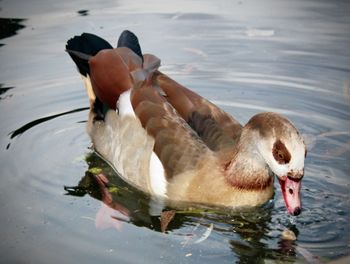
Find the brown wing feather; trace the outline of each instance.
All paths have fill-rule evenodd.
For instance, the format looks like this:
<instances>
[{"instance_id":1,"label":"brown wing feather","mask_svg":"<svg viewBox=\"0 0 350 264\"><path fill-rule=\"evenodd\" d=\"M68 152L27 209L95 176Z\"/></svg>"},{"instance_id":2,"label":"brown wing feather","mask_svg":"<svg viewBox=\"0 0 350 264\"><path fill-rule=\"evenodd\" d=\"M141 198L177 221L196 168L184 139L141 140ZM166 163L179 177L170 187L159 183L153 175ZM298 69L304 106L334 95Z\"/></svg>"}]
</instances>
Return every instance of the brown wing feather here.
<instances>
[{"instance_id":1,"label":"brown wing feather","mask_svg":"<svg viewBox=\"0 0 350 264\"><path fill-rule=\"evenodd\" d=\"M127 48L118 48L112 49L102 50L89 60L92 87L95 94L102 102L107 104L110 108L115 109L119 95L131 88L133 85L133 81L129 73L142 67L142 60L134 52Z\"/></svg>"},{"instance_id":2,"label":"brown wing feather","mask_svg":"<svg viewBox=\"0 0 350 264\"><path fill-rule=\"evenodd\" d=\"M167 101L174 107L188 124L192 127L211 150L219 152L224 152L226 155L234 151L234 147L241 133L242 126L228 114L207 100L171 79L167 76L159 72L158 71L156 78L156 82L165 93Z\"/></svg>"},{"instance_id":3,"label":"brown wing feather","mask_svg":"<svg viewBox=\"0 0 350 264\"><path fill-rule=\"evenodd\" d=\"M198 136L178 114L174 108L160 95L156 87L149 83L144 83L141 87L134 89L132 93L132 104L136 114L141 121L142 125L155 140L154 150L161 161L165 169L168 180L176 175L189 170L195 169L201 159L206 155L210 155L210 151Z\"/></svg>"}]
</instances>

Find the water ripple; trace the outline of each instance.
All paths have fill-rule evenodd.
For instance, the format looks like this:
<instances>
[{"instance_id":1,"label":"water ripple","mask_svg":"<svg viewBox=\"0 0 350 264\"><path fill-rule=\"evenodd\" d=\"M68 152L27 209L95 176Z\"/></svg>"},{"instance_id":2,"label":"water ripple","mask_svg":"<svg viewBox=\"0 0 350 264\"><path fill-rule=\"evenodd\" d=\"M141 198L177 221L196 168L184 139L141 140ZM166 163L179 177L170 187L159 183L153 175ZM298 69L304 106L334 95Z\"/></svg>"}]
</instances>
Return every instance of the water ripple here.
<instances>
[{"instance_id":1,"label":"water ripple","mask_svg":"<svg viewBox=\"0 0 350 264\"><path fill-rule=\"evenodd\" d=\"M32 121L26 124L15 130L9 134L11 139L12 139L22 134L33 127L38 125L42 123L56 118L62 116L78 112L85 111L89 109L89 107L83 107L85 108L80 108L68 111L53 115L45 117L40 118Z\"/></svg>"},{"instance_id":2,"label":"water ripple","mask_svg":"<svg viewBox=\"0 0 350 264\"><path fill-rule=\"evenodd\" d=\"M291 77L279 76L278 77L274 76L265 75L265 76L261 74L257 75L253 74L243 74L245 75L234 73L226 73L219 79L232 82L252 84L269 85L273 86L278 89L282 88L297 89L315 92L320 92L328 94L334 94L334 92L329 90L317 87L314 85L305 84L297 81L305 81L302 79L296 79ZM314 81L308 81L308 83L315 83Z\"/></svg>"}]
</instances>

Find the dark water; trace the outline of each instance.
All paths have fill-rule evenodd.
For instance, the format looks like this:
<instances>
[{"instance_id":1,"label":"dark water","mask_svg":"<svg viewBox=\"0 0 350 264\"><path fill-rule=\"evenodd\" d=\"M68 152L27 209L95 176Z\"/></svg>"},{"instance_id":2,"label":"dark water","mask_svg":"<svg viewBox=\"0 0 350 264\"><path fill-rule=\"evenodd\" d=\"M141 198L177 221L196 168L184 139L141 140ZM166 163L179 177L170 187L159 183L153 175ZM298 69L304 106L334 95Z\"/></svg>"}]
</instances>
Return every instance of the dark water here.
<instances>
[{"instance_id":1,"label":"dark water","mask_svg":"<svg viewBox=\"0 0 350 264\"><path fill-rule=\"evenodd\" d=\"M326 262L350 255L350 87L350 3L346 1L231 1L227 0L213 1L72 1L4 1L0 2L0 183L0 243L1 263L240 263L303 263L317 260ZM160 232L160 217L150 215L150 204L157 205L156 201L125 184L103 161L93 154L85 129L88 101L79 76L71 60L64 52L65 40L84 31L97 34L115 44L120 32L127 27L139 36L144 51L155 54L162 59L162 71L216 103L243 123L259 111L274 111L284 114L291 119L305 136L309 148L302 191L304 213L297 217L291 217L286 214L280 191L276 190L275 199L264 206L251 211L233 212L225 210L194 208L191 212L178 211L164 233ZM109 180L108 186L101 185L92 174L98 167ZM298 236L295 242L282 240L281 233L288 228Z\"/></svg>"}]
</instances>

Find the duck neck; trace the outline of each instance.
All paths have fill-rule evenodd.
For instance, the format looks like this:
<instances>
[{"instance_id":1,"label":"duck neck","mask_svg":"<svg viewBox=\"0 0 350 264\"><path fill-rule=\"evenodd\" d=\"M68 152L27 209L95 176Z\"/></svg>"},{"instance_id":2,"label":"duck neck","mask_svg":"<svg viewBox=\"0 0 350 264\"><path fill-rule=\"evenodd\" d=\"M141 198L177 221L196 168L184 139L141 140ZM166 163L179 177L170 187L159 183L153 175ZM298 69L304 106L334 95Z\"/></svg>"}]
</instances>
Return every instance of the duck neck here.
<instances>
[{"instance_id":1,"label":"duck neck","mask_svg":"<svg viewBox=\"0 0 350 264\"><path fill-rule=\"evenodd\" d=\"M232 159L225 165L225 172L228 182L234 187L240 189L244 189L250 191L254 191L263 190L267 188L272 186L273 182L273 174L266 163L264 159L259 152L256 146L257 140L258 137L249 130L247 132L244 127L235 152Z\"/></svg>"}]
</instances>

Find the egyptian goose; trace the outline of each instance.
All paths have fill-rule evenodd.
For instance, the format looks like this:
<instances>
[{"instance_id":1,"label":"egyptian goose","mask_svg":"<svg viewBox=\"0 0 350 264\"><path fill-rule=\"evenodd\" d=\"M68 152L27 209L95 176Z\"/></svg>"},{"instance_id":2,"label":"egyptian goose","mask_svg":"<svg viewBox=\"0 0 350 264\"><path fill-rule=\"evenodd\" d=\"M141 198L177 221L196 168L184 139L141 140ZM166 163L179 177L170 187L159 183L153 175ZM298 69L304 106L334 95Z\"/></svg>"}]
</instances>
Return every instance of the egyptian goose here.
<instances>
[{"instance_id":1,"label":"egyptian goose","mask_svg":"<svg viewBox=\"0 0 350 264\"><path fill-rule=\"evenodd\" d=\"M228 114L204 98L181 85L159 71L160 61L156 56L149 54L142 54L137 37L131 31L124 31L119 38L117 48L113 48L109 43L97 36L86 33L74 37L67 42L66 50L76 64L86 86L90 102L90 110L87 128L95 150L118 171L127 182L148 193L175 201L183 201L230 207L262 205L272 197L274 190L273 186L274 174L278 178L288 212L293 216L301 213L300 187L304 171L304 160L306 156L306 148L302 137L290 121L278 114L269 112L257 114L250 119L246 125L242 126Z\"/></svg>"}]
</instances>

